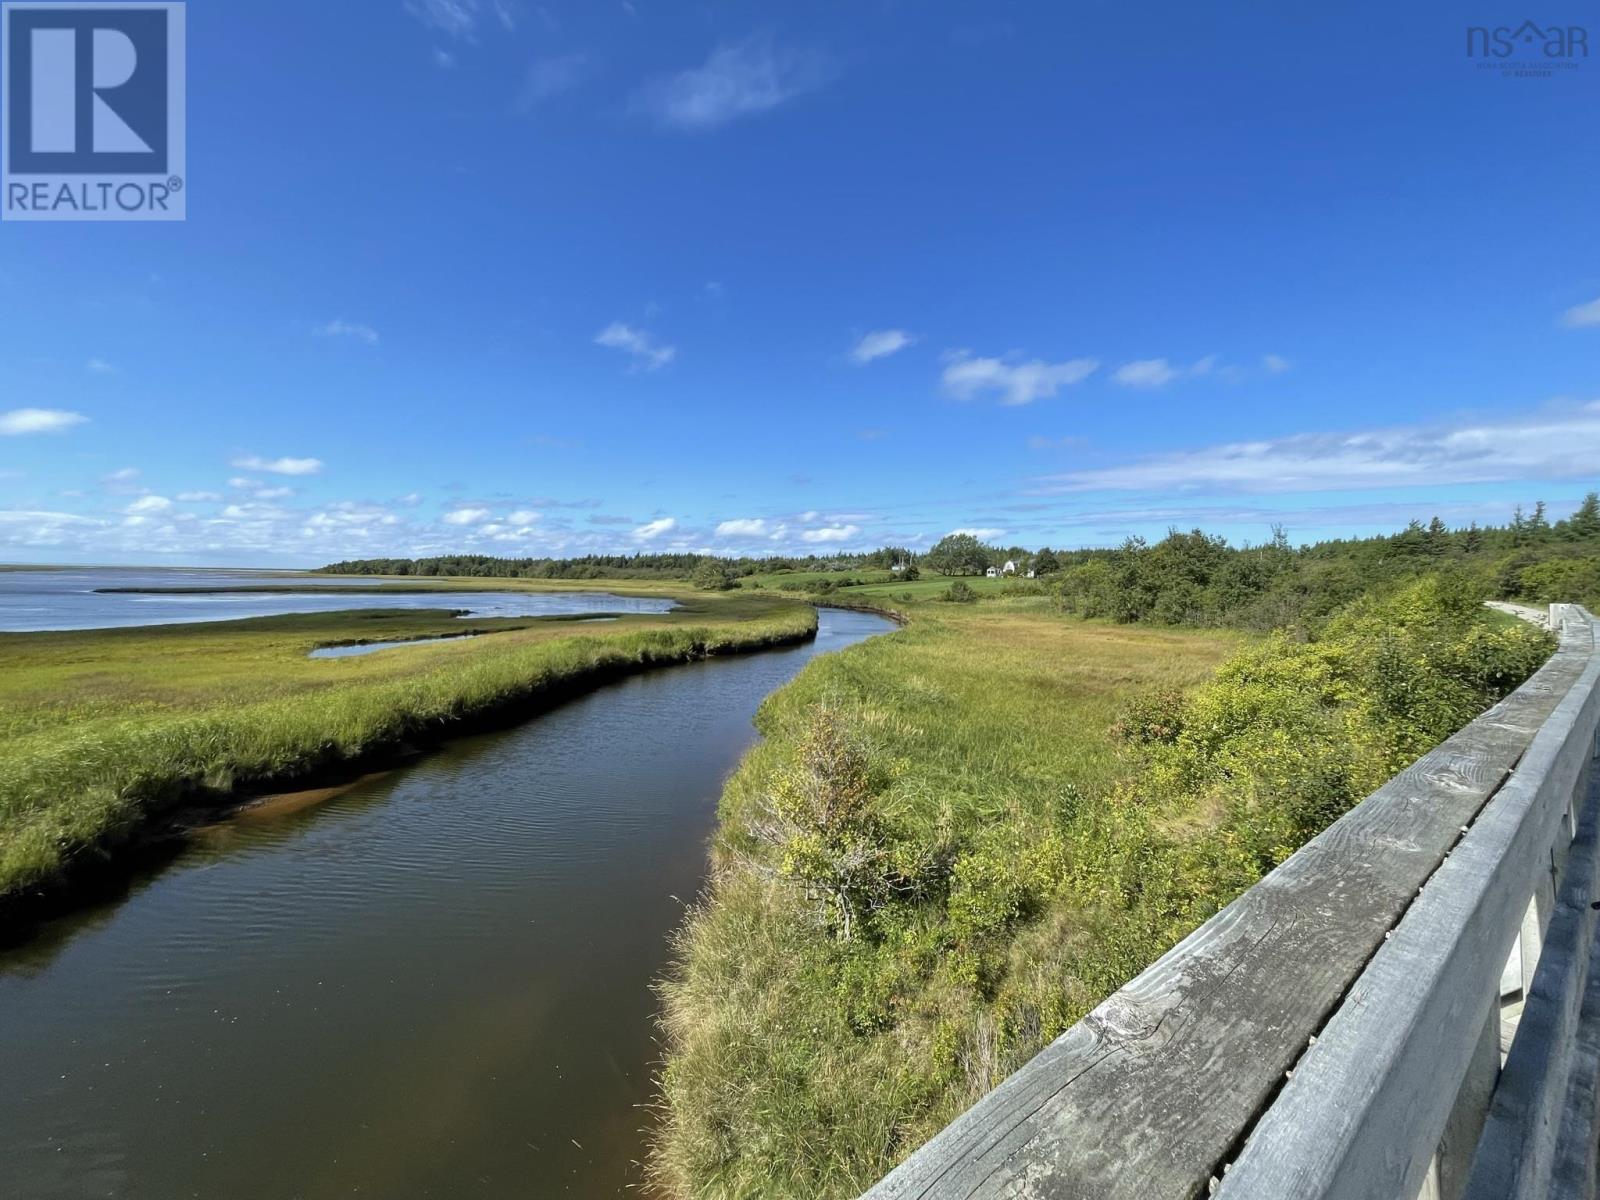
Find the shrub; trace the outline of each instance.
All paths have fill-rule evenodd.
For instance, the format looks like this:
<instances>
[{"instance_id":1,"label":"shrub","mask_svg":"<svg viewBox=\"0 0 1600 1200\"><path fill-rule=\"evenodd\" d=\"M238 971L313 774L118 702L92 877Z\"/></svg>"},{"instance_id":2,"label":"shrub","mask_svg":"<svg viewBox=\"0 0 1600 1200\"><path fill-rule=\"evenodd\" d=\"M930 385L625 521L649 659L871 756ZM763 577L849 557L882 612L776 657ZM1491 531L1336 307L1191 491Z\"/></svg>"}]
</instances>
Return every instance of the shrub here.
<instances>
[{"instance_id":1,"label":"shrub","mask_svg":"<svg viewBox=\"0 0 1600 1200\"><path fill-rule=\"evenodd\" d=\"M715 559L708 559L695 568L692 579L694 586L700 590L717 591L730 590L739 586L737 576L731 566Z\"/></svg>"},{"instance_id":2,"label":"shrub","mask_svg":"<svg viewBox=\"0 0 1600 1200\"><path fill-rule=\"evenodd\" d=\"M822 921L848 942L861 918L887 903L894 891L892 839L873 806L874 790L864 745L846 729L833 707L818 706L800 743L794 762L776 774L762 809L750 828L755 837L775 849L780 875L799 884L809 899L820 902Z\"/></svg>"},{"instance_id":3,"label":"shrub","mask_svg":"<svg viewBox=\"0 0 1600 1200\"><path fill-rule=\"evenodd\" d=\"M974 603L978 600L977 592L964 582L957 579L938 596L941 601L952 603Z\"/></svg>"}]
</instances>

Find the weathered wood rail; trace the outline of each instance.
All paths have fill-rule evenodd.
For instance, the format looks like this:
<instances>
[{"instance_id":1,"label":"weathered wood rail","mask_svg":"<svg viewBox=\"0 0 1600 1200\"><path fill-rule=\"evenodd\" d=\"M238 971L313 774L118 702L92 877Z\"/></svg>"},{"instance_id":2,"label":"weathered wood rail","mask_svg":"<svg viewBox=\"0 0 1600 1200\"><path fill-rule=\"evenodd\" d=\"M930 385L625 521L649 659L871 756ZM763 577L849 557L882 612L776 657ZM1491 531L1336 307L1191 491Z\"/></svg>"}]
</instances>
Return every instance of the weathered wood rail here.
<instances>
[{"instance_id":1,"label":"weathered wood rail","mask_svg":"<svg viewBox=\"0 0 1600 1200\"><path fill-rule=\"evenodd\" d=\"M1189 1200L1538 1200L1594 1197L1600 1114L1600 960L1596 956L1597 732L1600 728L1600 625L1581 607L1557 604L1550 610L1560 649L1525 685L1387 783L1088 1015L868 1192L865 1200Z\"/></svg>"}]
</instances>

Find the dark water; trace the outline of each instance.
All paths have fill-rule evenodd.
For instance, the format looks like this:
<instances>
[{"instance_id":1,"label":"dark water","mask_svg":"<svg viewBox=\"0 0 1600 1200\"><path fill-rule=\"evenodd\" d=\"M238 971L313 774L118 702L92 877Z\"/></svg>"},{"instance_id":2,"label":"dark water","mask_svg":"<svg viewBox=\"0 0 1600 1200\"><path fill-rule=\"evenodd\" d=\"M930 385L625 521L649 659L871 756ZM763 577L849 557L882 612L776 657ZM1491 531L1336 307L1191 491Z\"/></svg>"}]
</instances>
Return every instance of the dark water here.
<instances>
[{"instance_id":1,"label":"dark water","mask_svg":"<svg viewBox=\"0 0 1600 1200\"><path fill-rule=\"evenodd\" d=\"M668 936L701 884L720 783L755 737L750 721L758 702L814 657L892 628L876 616L824 610L818 641L804 647L663 670L613 685L508 732L465 739L412 766L295 813L242 819L214 829L122 902L55 925L40 939L0 959L0 1197L272 1198L617 1196L638 1180L655 1043L649 983L665 965Z\"/></svg>"},{"instance_id":2,"label":"dark water","mask_svg":"<svg viewBox=\"0 0 1600 1200\"><path fill-rule=\"evenodd\" d=\"M657 598L624 597L598 592L480 592L356 594L315 594L331 585L375 586L390 581L344 577L290 575L262 572L151 568L69 568L45 570L0 570L0 632L83 629L200 622L282 614L369 608L462 609L477 617L517 617L599 612L653 613L669 611L674 602ZM305 588L299 593L154 595L98 592L100 588L233 587L266 585Z\"/></svg>"}]
</instances>

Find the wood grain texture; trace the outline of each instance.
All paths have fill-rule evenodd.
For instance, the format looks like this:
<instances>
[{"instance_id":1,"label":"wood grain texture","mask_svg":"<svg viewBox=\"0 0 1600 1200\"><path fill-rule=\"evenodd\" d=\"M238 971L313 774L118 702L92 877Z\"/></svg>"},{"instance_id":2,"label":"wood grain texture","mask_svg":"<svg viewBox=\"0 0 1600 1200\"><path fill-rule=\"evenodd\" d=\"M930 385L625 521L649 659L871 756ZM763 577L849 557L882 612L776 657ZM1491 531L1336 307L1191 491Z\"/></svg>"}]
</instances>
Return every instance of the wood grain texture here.
<instances>
[{"instance_id":1,"label":"wood grain texture","mask_svg":"<svg viewBox=\"0 0 1600 1200\"><path fill-rule=\"evenodd\" d=\"M867 1200L1039 1197L1055 1200L1151 1200L1200 1196L1322 1026L1479 811L1502 784L1584 672L1593 648L1586 621L1577 621L1563 638L1563 648L1524 686L1387 783L1105 1002L871 1189Z\"/></svg>"},{"instance_id":2,"label":"wood grain texture","mask_svg":"<svg viewBox=\"0 0 1600 1200\"><path fill-rule=\"evenodd\" d=\"M1591 957L1598 915L1591 907L1600 877L1600 853L1595 842L1600 814L1600 790L1591 770L1585 783L1586 801L1534 978L1473 1165L1467 1200L1541 1200L1550 1194L1563 1139L1573 1135L1564 1118L1573 1086L1582 1087L1578 1033L1585 992L1595 965Z\"/></svg>"}]
</instances>

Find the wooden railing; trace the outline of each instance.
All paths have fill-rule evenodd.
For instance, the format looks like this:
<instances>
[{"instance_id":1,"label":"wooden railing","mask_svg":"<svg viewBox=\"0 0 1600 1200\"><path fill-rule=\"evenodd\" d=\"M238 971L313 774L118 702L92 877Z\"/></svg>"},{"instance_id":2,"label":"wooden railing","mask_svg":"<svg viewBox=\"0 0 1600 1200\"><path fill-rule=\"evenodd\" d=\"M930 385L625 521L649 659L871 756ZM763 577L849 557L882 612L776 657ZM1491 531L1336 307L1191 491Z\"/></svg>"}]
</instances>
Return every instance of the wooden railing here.
<instances>
[{"instance_id":1,"label":"wooden railing","mask_svg":"<svg viewBox=\"0 0 1600 1200\"><path fill-rule=\"evenodd\" d=\"M1597 915L1595 758L1600 718L1600 667L1595 619L1576 605L1551 606L1560 649L1524 686L1384 785L1079 1022L867 1193L867 1200L945 1200L1004 1197L1061 1200L1416 1200L1526 1200L1594 1196L1600 1112L1600 969L1590 978Z\"/></svg>"}]
</instances>

